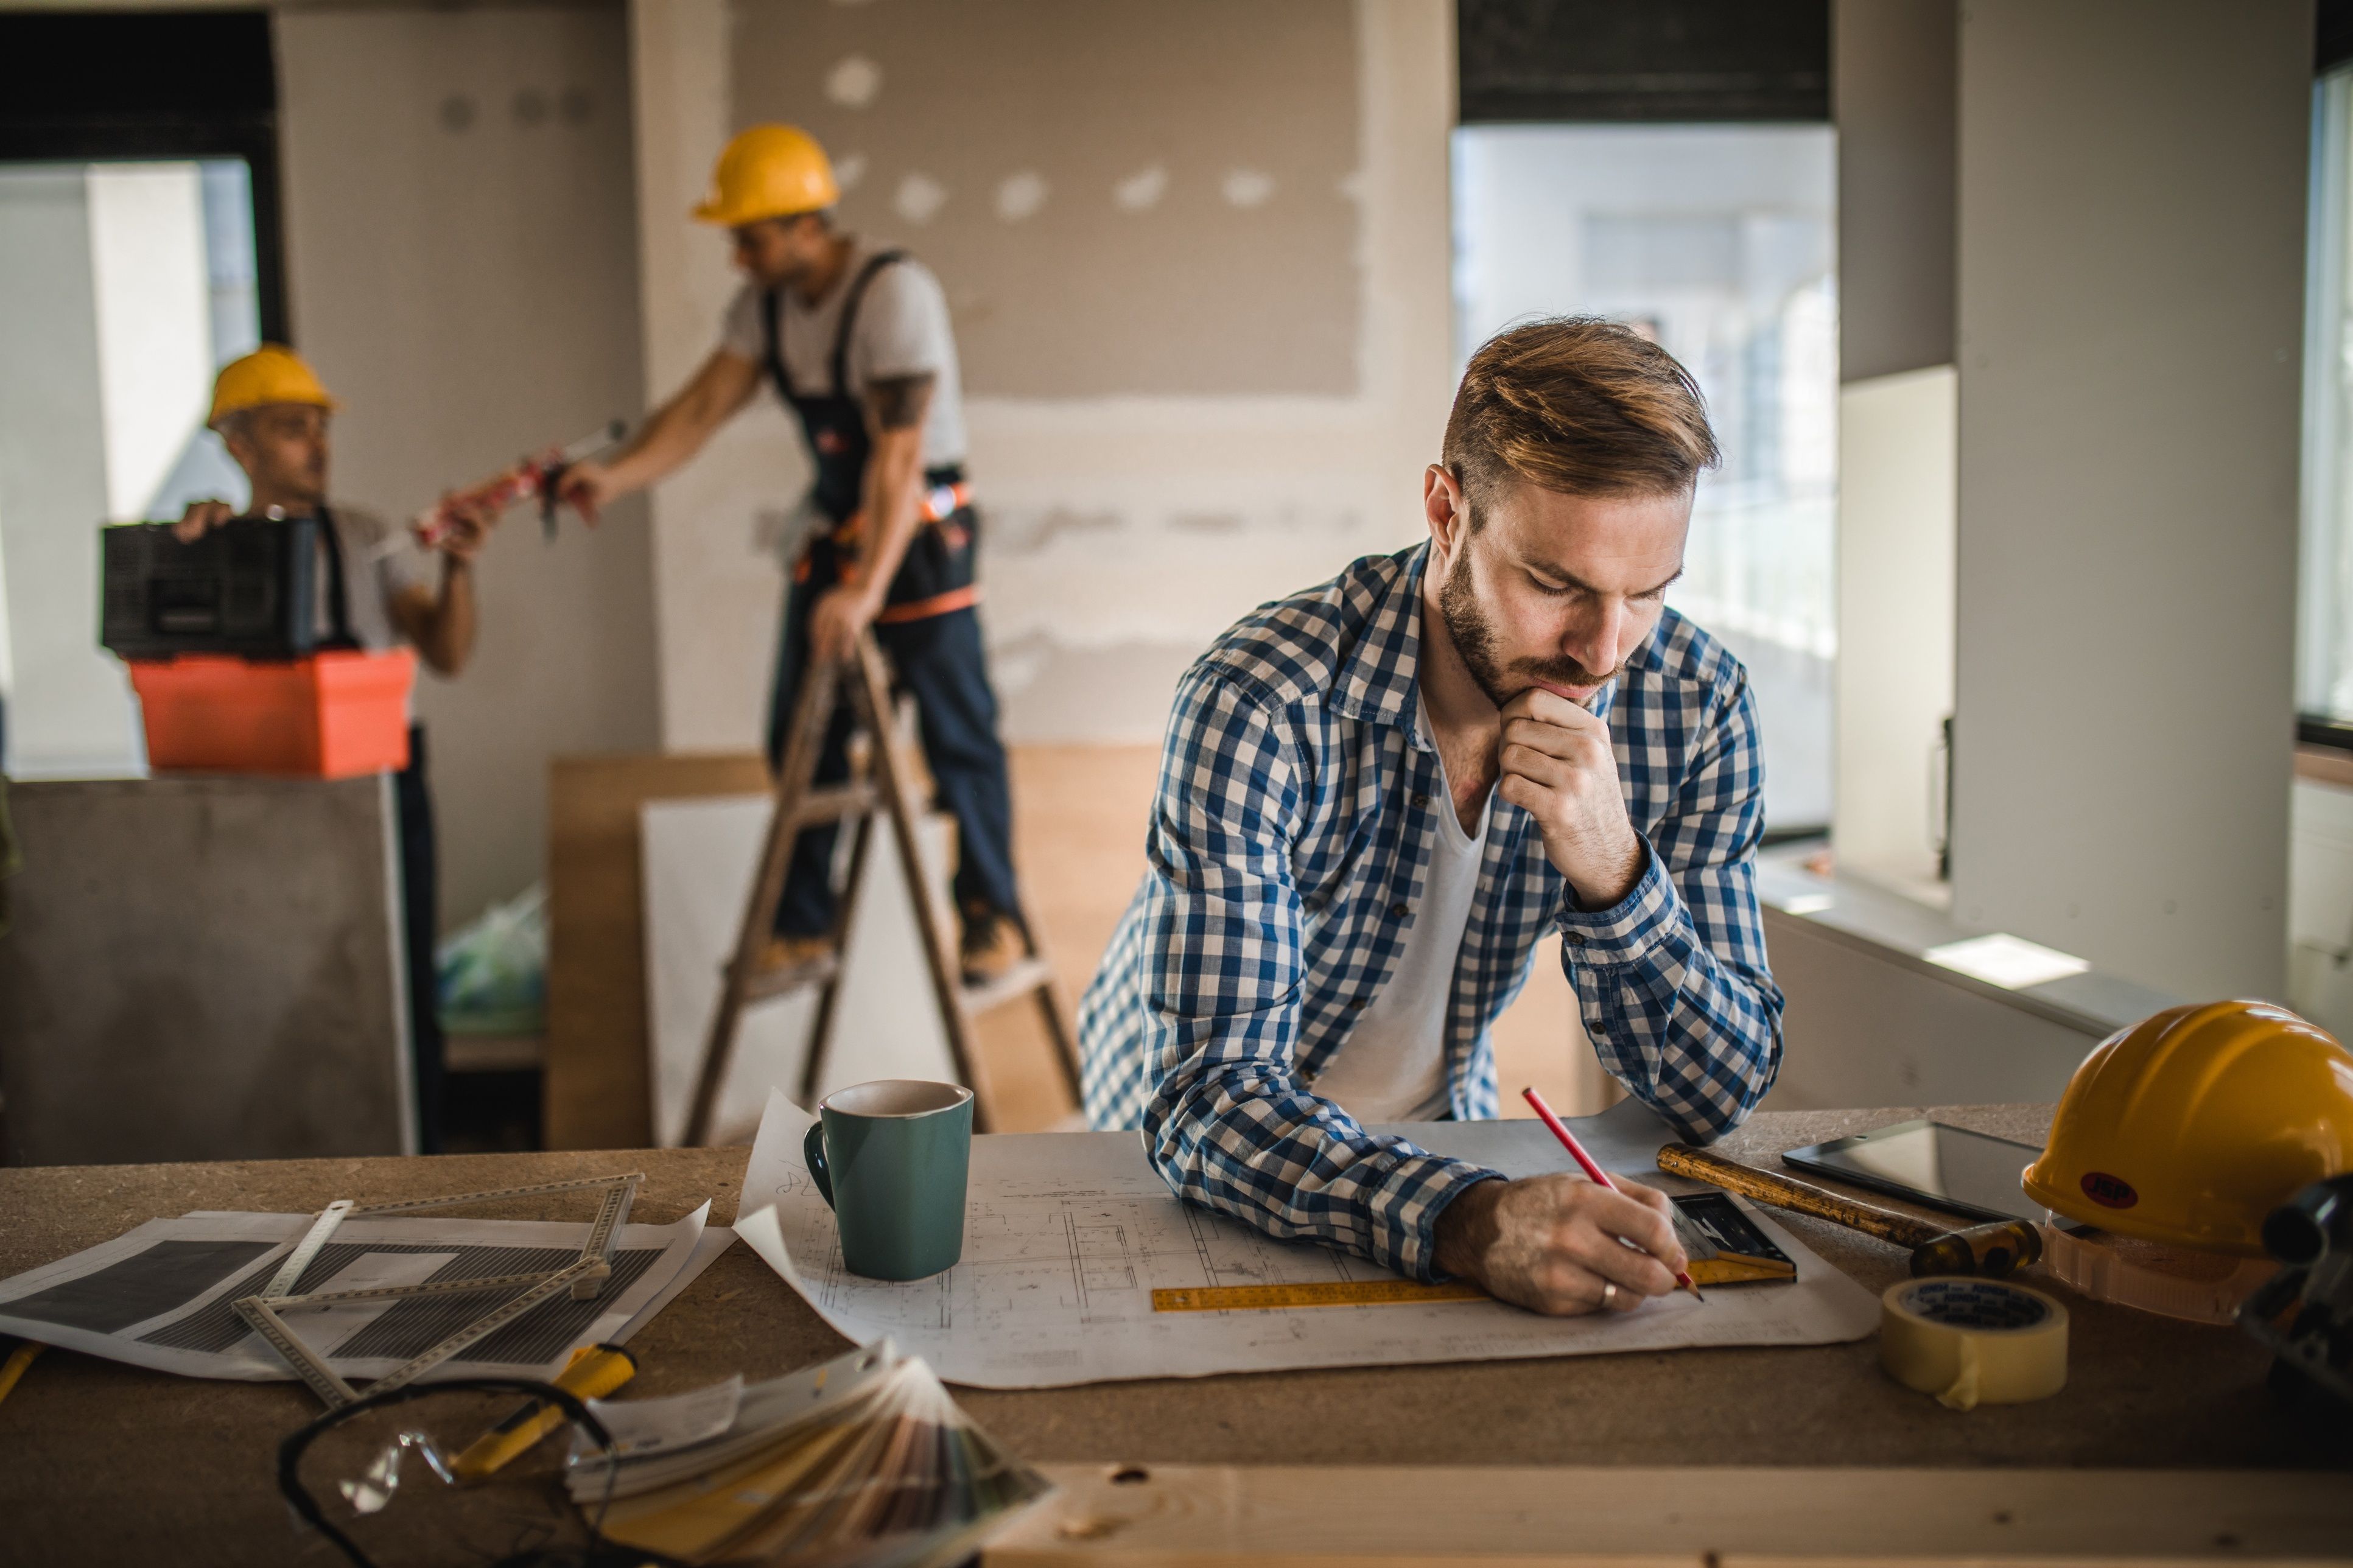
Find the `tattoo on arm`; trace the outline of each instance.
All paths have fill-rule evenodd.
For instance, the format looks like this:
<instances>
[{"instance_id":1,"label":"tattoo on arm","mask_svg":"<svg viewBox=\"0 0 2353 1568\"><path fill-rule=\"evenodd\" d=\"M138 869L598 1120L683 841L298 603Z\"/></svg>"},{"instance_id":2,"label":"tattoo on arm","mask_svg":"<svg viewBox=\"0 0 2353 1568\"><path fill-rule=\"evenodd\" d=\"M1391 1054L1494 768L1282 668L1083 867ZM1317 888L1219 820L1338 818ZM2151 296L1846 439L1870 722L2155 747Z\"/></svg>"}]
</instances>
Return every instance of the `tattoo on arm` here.
<instances>
[{"instance_id":1,"label":"tattoo on arm","mask_svg":"<svg viewBox=\"0 0 2353 1568\"><path fill-rule=\"evenodd\" d=\"M930 374L872 380L866 389L866 402L870 416L876 429L887 431L920 426L925 416L937 378Z\"/></svg>"}]
</instances>

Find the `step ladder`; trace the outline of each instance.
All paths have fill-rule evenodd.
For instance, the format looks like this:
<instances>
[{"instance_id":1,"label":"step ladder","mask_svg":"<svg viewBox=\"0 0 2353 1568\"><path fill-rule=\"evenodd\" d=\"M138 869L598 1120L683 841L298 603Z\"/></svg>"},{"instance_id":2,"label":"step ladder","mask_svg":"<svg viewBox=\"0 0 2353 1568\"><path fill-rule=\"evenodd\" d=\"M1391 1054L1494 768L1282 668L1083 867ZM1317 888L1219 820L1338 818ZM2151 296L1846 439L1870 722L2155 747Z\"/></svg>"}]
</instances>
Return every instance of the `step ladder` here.
<instances>
[{"instance_id":1,"label":"step ladder","mask_svg":"<svg viewBox=\"0 0 2353 1568\"><path fill-rule=\"evenodd\" d=\"M1077 1055L1053 971L1033 931L1026 935L1027 956L1004 975L981 987L963 984L957 942L927 878L917 841L908 763L892 743L887 722L893 710L882 654L869 631L860 635L853 655L829 668L811 669L791 722L758 867L708 1035L684 1139L691 1147L707 1142L745 1007L813 987L818 994L797 1099L811 1106L830 1051L844 942L853 921L875 817L888 818L923 948L930 983L958 1079L974 1092L975 1131L991 1131L997 1119L996 1099L978 1048L975 1021L980 1015L1027 997L1034 1000L1072 1105L1081 1103ZM773 969L761 967L796 840L808 826L854 821L846 889L837 901L828 952L808 962ZM852 713L851 776L839 786L812 787L815 770L837 703L846 699Z\"/></svg>"}]
</instances>

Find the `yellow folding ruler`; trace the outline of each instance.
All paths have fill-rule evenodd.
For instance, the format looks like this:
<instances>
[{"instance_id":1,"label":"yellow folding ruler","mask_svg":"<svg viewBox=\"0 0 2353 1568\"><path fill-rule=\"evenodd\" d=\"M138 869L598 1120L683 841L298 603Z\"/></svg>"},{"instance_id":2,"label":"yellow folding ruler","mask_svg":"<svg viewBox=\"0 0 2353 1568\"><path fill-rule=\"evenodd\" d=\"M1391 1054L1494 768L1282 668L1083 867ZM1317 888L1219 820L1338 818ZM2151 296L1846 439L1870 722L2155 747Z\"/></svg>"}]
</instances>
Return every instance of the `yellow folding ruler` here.
<instances>
[{"instance_id":1,"label":"yellow folding ruler","mask_svg":"<svg viewBox=\"0 0 2353 1568\"><path fill-rule=\"evenodd\" d=\"M1213 1287L1155 1289L1152 1292L1152 1306L1155 1312L1255 1310L1401 1304L1488 1300L1486 1293L1466 1280L1428 1284L1400 1279Z\"/></svg>"},{"instance_id":2,"label":"yellow folding ruler","mask_svg":"<svg viewBox=\"0 0 2353 1568\"><path fill-rule=\"evenodd\" d=\"M232 1307L330 1408L403 1385L566 1289L576 1301L599 1296L611 1278L611 1252L645 1175L633 1173L454 1195L365 1205L340 1199L322 1209L260 1294L238 1299ZM348 1217L419 1213L558 1193L601 1190L603 1198L577 1259L558 1270L296 1294L293 1287L343 1223ZM297 1310L426 1296L505 1291L519 1292L371 1384L364 1394L355 1390L318 1353L288 1327L281 1314Z\"/></svg>"}]
</instances>

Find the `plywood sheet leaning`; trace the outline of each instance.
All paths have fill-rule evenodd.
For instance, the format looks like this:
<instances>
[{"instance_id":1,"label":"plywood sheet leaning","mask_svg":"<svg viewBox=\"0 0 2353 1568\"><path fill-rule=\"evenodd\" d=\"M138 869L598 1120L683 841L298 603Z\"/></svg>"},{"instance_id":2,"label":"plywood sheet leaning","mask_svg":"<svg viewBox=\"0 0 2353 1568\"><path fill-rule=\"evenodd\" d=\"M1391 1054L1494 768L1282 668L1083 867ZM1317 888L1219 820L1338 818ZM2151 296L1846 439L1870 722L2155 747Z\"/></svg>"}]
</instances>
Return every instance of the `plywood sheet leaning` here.
<instances>
[{"instance_id":1,"label":"plywood sheet leaning","mask_svg":"<svg viewBox=\"0 0 2353 1568\"><path fill-rule=\"evenodd\" d=\"M766 764L755 752L558 758L549 772L549 952L543 1133L549 1149L642 1148L652 1144L638 811L646 801L762 793L767 786Z\"/></svg>"}]
</instances>

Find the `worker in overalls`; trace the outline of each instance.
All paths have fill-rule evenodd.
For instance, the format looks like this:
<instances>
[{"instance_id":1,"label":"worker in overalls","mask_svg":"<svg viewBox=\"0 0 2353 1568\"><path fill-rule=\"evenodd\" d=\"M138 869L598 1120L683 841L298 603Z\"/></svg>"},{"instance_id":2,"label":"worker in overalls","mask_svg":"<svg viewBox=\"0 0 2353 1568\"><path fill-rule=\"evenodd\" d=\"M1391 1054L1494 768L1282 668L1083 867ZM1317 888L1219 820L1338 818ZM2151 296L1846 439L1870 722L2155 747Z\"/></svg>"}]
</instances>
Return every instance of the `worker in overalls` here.
<instances>
[{"instance_id":1,"label":"worker in overalls","mask_svg":"<svg viewBox=\"0 0 2353 1568\"><path fill-rule=\"evenodd\" d=\"M736 262L749 277L728 308L720 343L695 374L613 459L572 468L561 493L586 513L677 470L751 400L764 376L800 418L817 474L805 508L812 537L792 565L766 735L770 765L776 766L807 676L848 656L870 626L918 707L922 744L940 798L959 827L955 893L963 922L962 963L967 982L997 979L1027 952L1011 867L1009 789L976 614L974 561L977 520L965 476L965 440L957 357L944 293L933 273L903 252L878 247L836 227L831 211L840 193L826 154L813 139L793 127L761 124L734 137L717 163L713 193L694 216L732 230ZM836 897L831 873L837 828L828 825L804 830L796 843L766 962L776 968L807 962L830 951ZM845 780L850 713L838 708L816 769L819 784Z\"/></svg>"}]
</instances>

